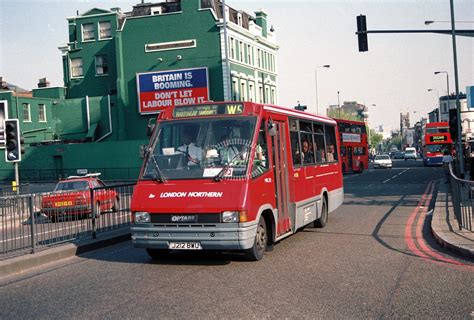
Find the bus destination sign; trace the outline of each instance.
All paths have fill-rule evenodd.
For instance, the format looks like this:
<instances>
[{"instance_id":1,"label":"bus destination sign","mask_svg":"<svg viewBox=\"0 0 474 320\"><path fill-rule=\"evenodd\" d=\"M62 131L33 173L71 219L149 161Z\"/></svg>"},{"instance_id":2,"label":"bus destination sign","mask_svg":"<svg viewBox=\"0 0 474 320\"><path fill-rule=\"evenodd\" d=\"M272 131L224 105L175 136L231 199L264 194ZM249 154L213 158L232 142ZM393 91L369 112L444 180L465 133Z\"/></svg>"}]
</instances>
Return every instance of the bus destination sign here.
<instances>
[{"instance_id":1,"label":"bus destination sign","mask_svg":"<svg viewBox=\"0 0 474 320\"><path fill-rule=\"evenodd\" d=\"M430 136L430 142L445 142L447 141L447 137L443 135L433 135L435 136Z\"/></svg>"},{"instance_id":2,"label":"bus destination sign","mask_svg":"<svg viewBox=\"0 0 474 320\"><path fill-rule=\"evenodd\" d=\"M175 107L173 114L173 118L196 117L206 116L227 115L235 115L243 113L243 104L211 104L209 105L188 106L184 107Z\"/></svg>"}]
</instances>

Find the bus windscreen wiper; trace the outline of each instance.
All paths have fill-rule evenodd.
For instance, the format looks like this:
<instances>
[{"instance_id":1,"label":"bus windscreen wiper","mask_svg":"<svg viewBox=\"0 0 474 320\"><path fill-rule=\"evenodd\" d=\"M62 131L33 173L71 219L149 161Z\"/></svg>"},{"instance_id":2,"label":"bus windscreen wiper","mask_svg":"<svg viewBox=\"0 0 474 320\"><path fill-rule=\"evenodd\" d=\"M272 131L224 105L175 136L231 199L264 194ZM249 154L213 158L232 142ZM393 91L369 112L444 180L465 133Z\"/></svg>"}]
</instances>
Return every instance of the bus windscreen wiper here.
<instances>
[{"instance_id":1,"label":"bus windscreen wiper","mask_svg":"<svg viewBox=\"0 0 474 320\"><path fill-rule=\"evenodd\" d=\"M223 176L227 171L230 167L233 161L240 157L246 150L247 152L247 148L243 147L242 150L233 157L219 172L216 176L213 177L214 181L218 182L221 181Z\"/></svg>"},{"instance_id":2,"label":"bus windscreen wiper","mask_svg":"<svg viewBox=\"0 0 474 320\"><path fill-rule=\"evenodd\" d=\"M164 175L160 169L158 164L155 158L155 156L154 154L150 154L150 156L153 161L155 172L157 173L156 180L162 183L166 182L167 180Z\"/></svg>"}]
</instances>

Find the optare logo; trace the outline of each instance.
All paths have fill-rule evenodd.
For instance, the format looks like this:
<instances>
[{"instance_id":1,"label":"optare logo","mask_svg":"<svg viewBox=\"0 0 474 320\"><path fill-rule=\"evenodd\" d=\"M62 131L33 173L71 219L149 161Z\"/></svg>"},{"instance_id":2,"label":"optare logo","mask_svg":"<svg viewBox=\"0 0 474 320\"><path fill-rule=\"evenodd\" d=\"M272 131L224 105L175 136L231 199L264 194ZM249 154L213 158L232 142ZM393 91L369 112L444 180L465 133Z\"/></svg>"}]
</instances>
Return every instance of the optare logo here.
<instances>
[{"instance_id":1,"label":"optare logo","mask_svg":"<svg viewBox=\"0 0 474 320\"><path fill-rule=\"evenodd\" d=\"M187 223L196 222L197 220L197 216L195 215L174 215L171 217L171 221L173 222L182 223Z\"/></svg>"}]
</instances>

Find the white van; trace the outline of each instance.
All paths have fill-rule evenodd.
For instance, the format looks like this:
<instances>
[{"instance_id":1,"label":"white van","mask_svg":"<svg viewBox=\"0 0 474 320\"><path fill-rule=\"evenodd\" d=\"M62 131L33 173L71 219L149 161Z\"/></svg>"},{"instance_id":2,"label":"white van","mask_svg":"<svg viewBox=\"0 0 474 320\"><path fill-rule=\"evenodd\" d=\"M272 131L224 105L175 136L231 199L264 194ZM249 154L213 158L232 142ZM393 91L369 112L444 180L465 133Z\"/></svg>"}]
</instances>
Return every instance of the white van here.
<instances>
[{"instance_id":1,"label":"white van","mask_svg":"<svg viewBox=\"0 0 474 320\"><path fill-rule=\"evenodd\" d=\"M417 155L416 148L412 147L409 147L405 148L404 158L405 160L412 159L416 160L417 159Z\"/></svg>"}]
</instances>

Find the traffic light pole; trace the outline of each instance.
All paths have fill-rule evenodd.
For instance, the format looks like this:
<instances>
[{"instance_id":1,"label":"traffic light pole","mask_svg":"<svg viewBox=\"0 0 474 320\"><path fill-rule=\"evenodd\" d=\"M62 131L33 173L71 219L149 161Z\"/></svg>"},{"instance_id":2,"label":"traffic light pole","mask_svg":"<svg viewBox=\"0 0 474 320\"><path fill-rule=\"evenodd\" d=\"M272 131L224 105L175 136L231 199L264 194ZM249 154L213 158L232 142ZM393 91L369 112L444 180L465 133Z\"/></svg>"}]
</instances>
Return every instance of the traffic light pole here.
<instances>
[{"instance_id":1,"label":"traffic light pole","mask_svg":"<svg viewBox=\"0 0 474 320\"><path fill-rule=\"evenodd\" d=\"M20 162L14 162L15 174L16 189L16 193L18 194L20 193L19 176L19 167L18 163Z\"/></svg>"}]
</instances>

